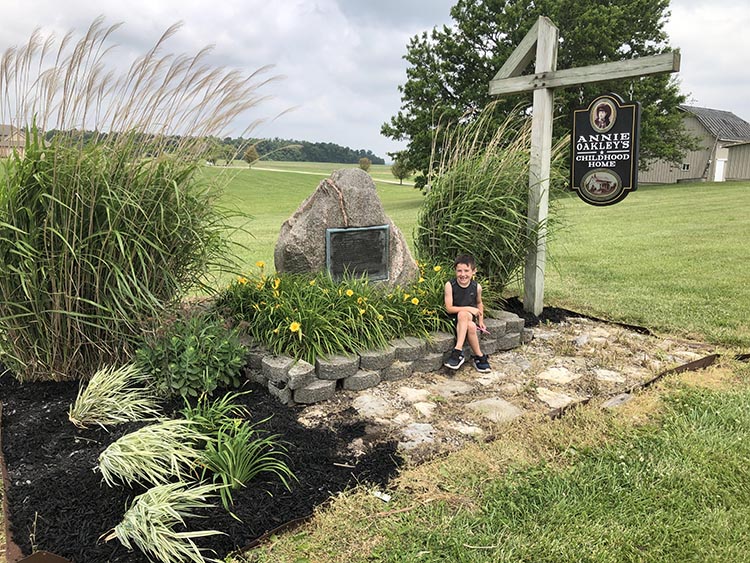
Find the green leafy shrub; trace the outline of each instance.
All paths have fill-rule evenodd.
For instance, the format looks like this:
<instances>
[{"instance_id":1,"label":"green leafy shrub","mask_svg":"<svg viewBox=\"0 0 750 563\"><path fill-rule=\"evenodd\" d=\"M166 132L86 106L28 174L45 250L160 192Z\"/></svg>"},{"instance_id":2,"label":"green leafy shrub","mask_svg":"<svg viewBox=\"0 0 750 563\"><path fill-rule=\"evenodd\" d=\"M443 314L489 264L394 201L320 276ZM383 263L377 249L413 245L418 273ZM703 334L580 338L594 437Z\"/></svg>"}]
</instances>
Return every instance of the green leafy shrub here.
<instances>
[{"instance_id":1,"label":"green leafy shrub","mask_svg":"<svg viewBox=\"0 0 750 563\"><path fill-rule=\"evenodd\" d=\"M240 342L237 329L228 329L220 319L205 313L180 317L155 335L147 338L145 342L136 352L136 365L152 376L152 383L160 395L169 396L179 395L197 397L202 394L211 394L218 388L239 386L246 353Z\"/></svg>"},{"instance_id":2,"label":"green leafy shrub","mask_svg":"<svg viewBox=\"0 0 750 563\"><path fill-rule=\"evenodd\" d=\"M97 424L103 427L133 421L144 420L159 417L159 402L153 390L147 383L147 376L132 364L119 367L106 367L98 370L86 385L82 385L75 401L69 410L69 420L79 427L84 428L89 424Z\"/></svg>"},{"instance_id":3,"label":"green leafy shrub","mask_svg":"<svg viewBox=\"0 0 750 563\"><path fill-rule=\"evenodd\" d=\"M239 392L228 392L220 398L212 399L206 394L201 395L193 406L186 397L185 406L181 412L182 416L193 423L199 431L205 434L215 433L218 428L231 421L248 417L249 413L245 407L235 402L238 397L249 393L249 391Z\"/></svg>"},{"instance_id":4,"label":"green leafy shrub","mask_svg":"<svg viewBox=\"0 0 750 563\"><path fill-rule=\"evenodd\" d=\"M491 280L498 295L520 272L530 245L536 244L537 231L527 232L527 218L529 183L530 119L511 118L499 129L494 128L491 118L493 103L475 120L456 126L452 133L446 134L445 144L433 151L434 169L431 173L432 182L418 215L414 238L418 255L423 259L450 264L460 254L472 254L483 277ZM561 184L562 172L560 159L562 144L555 148L551 180L553 188ZM538 227L547 231L550 225L546 223Z\"/></svg>"},{"instance_id":5,"label":"green leafy shrub","mask_svg":"<svg viewBox=\"0 0 750 563\"><path fill-rule=\"evenodd\" d=\"M220 294L216 304L218 311L241 325L254 339L276 354L284 353L313 363L319 357L385 347L392 338L412 335L424 337L437 330L450 330L451 324L444 313L443 288L447 276L445 268L429 269L423 268L423 275L409 287L392 289L369 282L364 278L348 277L337 283L325 272L313 276L291 275L266 276L262 267L258 273L241 277Z\"/></svg>"},{"instance_id":6,"label":"green leafy shrub","mask_svg":"<svg viewBox=\"0 0 750 563\"><path fill-rule=\"evenodd\" d=\"M0 57L0 92L15 92L0 104L0 121L27 133L25 149L0 162L0 350L4 362L21 380L60 380L90 377L100 365L123 363L131 356L141 335L192 287L203 283L209 267L227 263L231 255L226 248L228 216L215 206L217 190L201 181L198 171L210 146L209 139L222 133L227 126L262 99L256 90L264 83L256 77L243 77L233 70L213 69L206 63L207 49L192 57L164 52L164 44L177 28L172 26L152 49L138 59L122 75L108 69L109 41L117 26L105 27L99 18L77 44L69 35L56 48L54 40L35 33L24 47L8 49Z\"/></svg>"}]
</instances>

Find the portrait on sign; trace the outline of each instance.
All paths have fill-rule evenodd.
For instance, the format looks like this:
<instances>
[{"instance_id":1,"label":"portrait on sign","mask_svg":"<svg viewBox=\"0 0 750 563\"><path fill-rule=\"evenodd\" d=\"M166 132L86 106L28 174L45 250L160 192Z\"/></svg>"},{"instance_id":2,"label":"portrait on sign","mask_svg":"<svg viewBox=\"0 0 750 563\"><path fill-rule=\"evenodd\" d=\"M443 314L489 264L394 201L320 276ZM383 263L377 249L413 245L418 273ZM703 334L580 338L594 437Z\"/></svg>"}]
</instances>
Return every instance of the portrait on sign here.
<instances>
[{"instance_id":1,"label":"portrait on sign","mask_svg":"<svg viewBox=\"0 0 750 563\"><path fill-rule=\"evenodd\" d=\"M603 99L593 107L589 113L589 118L593 129L600 132L606 132L611 129L617 118L617 110L613 103L608 99Z\"/></svg>"}]
</instances>

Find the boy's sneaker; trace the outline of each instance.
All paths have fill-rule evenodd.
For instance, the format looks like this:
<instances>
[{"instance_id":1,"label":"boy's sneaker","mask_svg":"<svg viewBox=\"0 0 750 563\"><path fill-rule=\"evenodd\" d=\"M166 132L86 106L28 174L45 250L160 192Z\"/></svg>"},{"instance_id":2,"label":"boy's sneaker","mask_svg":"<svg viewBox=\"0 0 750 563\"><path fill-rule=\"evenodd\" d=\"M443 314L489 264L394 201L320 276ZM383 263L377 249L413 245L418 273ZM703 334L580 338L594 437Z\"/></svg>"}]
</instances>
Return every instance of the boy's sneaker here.
<instances>
[{"instance_id":1,"label":"boy's sneaker","mask_svg":"<svg viewBox=\"0 0 750 563\"><path fill-rule=\"evenodd\" d=\"M488 360L488 356L485 354L481 356L473 356L472 359L475 367L478 372L485 373L492 371Z\"/></svg>"},{"instance_id":2,"label":"boy's sneaker","mask_svg":"<svg viewBox=\"0 0 750 563\"><path fill-rule=\"evenodd\" d=\"M454 349L448 359L444 364L444 366L450 369L455 370L459 369L465 361L465 359L463 351L458 349Z\"/></svg>"}]
</instances>

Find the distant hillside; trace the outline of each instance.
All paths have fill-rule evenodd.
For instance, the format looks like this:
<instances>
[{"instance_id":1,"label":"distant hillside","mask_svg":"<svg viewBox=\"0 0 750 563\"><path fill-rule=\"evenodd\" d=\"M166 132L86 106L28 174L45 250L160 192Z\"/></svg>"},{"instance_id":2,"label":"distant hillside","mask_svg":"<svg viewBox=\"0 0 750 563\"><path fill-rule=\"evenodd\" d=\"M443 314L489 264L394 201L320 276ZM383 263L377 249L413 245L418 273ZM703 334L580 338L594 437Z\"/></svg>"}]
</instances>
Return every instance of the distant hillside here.
<instances>
[{"instance_id":1,"label":"distant hillside","mask_svg":"<svg viewBox=\"0 0 750 563\"><path fill-rule=\"evenodd\" d=\"M227 137L223 139L213 138L207 140L207 160L211 161L231 159L233 157L242 159L247 147L254 145L260 158L266 161L326 162L335 163L358 164L361 158L368 158L372 164L385 164L385 160L368 150L360 149L356 150L331 143L301 141L275 138L271 139L249 139ZM72 139L79 138L86 144L97 137L105 137L109 134L92 131L66 131L52 130L46 133L47 141L60 133L64 133ZM175 146L180 143L180 136L174 135L172 139ZM148 134L140 134L145 143L152 137Z\"/></svg>"},{"instance_id":2,"label":"distant hillside","mask_svg":"<svg viewBox=\"0 0 750 563\"><path fill-rule=\"evenodd\" d=\"M374 164L385 164L385 160L368 150L361 149L357 150L331 143L319 142L315 143L311 142L276 138L270 139L224 139L223 143L228 144L236 148L254 144L258 153L262 160L271 161L327 162L336 163L348 163L357 164L361 158L367 158Z\"/></svg>"}]
</instances>

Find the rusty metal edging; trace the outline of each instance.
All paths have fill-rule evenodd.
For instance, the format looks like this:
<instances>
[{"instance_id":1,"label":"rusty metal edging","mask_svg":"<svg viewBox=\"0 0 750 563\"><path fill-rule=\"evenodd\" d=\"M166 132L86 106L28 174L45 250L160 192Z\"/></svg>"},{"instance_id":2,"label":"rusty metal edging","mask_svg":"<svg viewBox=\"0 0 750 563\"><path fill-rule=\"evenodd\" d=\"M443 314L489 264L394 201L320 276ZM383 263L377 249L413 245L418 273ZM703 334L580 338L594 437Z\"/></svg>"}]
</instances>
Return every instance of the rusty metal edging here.
<instances>
[{"instance_id":1,"label":"rusty metal edging","mask_svg":"<svg viewBox=\"0 0 750 563\"><path fill-rule=\"evenodd\" d=\"M0 475L2 479L2 503L3 525L5 537L5 563L15 563L21 559L23 555L18 545L13 541L10 529L8 493L8 474L4 459L2 445L2 414L3 404L0 400Z\"/></svg>"}]
</instances>

